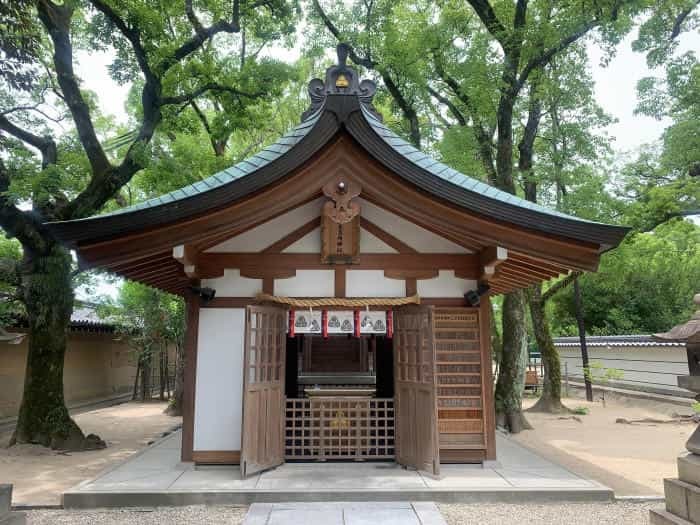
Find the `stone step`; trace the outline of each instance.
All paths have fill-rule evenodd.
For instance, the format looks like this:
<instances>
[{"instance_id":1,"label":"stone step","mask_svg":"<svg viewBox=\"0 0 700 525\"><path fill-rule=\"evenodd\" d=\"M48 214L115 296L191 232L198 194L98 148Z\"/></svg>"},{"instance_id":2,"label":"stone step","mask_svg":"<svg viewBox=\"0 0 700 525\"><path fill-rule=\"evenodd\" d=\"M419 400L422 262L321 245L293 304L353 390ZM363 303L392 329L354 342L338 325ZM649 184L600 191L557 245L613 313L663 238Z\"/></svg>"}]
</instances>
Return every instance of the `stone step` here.
<instances>
[{"instance_id":1,"label":"stone step","mask_svg":"<svg viewBox=\"0 0 700 525\"><path fill-rule=\"evenodd\" d=\"M674 478L666 478L664 481L664 488L666 504L666 510L677 516L695 523L700 523L700 487Z\"/></svg>"},{"instance_id":2,"label":"stone step","mask_svg":"<svg viewBox=\"0 0 700 525\"><path fill-rule=\"evenodd\" d=\"M661 509L655 509L650 511L650 525L693 525L692 522L679 517L665 510Z\"/></svg>"},{"instance_id":3,"label":"stone step","mask_svg":"<svg viewBox=\"0 0 700 525\"><path fill-rule=\"evenodd\" d=\"M9 484L0 484L0 520L6 516L4 515L9 514L11 509L12 491L13 485Z\"/></svg>"},{"instance_id":4,"label":"stone step","mask_svg":"<svg viewBox=\"0 0 700 525\"><path fill-rule=\"evenodd\" d=\"M700 486L700 456L692 453L686 453L681 455L677 458L678 474L678 478L682 481L698 486Z\"/></svg>"},{"instance_id":5,"label":"stone step","mask_svg":"<svg viewBox=\"0 0 700 525\"><path fill-rule=\"evenodd\" d=\"M0 484L0 525L26 525L26 517L24 513L20 512L11 512L12 488L12 484Z\"/></svg>"}]
</instances>

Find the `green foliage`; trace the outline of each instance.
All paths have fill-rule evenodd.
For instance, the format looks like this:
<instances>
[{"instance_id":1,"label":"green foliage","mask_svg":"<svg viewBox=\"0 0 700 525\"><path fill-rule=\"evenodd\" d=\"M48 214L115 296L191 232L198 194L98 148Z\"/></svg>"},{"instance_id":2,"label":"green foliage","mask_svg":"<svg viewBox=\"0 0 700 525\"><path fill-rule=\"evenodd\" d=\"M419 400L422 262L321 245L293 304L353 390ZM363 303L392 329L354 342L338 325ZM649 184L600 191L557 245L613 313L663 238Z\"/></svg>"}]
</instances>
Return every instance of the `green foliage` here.
<instances>
[{"instance_id":1,"label":"green foliage","mask_svg":"<svg viewBox=\"0 0 700 525\"><path fill-rule=\"evenodd\" d=\"M696 414L700 414L700 402L696 401L694 401L691 405L691 407L695 413Z\"/></svg>"},{"instance_id":2,"label":"green foliage","mask_svg":"<svg viewBox=\"0 0 700 525\"><path fill-rule=\"evenodd\" d=\"M117 300L103 299L98 309L100 316L116 324L119 328L119 332L128 339L131 346L136 352L140 359L146 359L166 349L169 345L182 346L184 337L184 303L180 298L134 282L125 282L121 287Z\"/></svg>"},{"instance_id":3,"label":"green foliage","mask_svg":"<svg viewBox=\"0 0 700 525\"><path fill-rule=\"evenodd\" d=\"M576 415L588 415L589 411L588 407L579 406L572 409L571 412Z\"/></svg>"},{"instance_id":4,"label":"green foliage","mask_svg":"<svg viewBox=\"0 0 700 525\"><path fill-rule=\"evenodd\" d=\"M658 227L652 233L641 233L631 236L617 249L602 256L599 272L582 275L581 282L586 326L588 333L602 335L663 332L676 324L686 321L692 313L693 306L690 300L697 291L697 284L700 280L700 227L683 220L677 219ZM555 296L550 303L553 309L552 326L557 335L576 335L575 313L572 294L562 292Z\"/></svg>"},{"instance_id":5,"label":"green foliage","mask_svg":"<svg viewBox=\"0 0 700 525\"><path fill-rule=\"evenodd\" d=\"M598 384L605 385L612 381L619 380L624 377L623 371L615 368L610 368L604 367L600 361L594 361L589 364L589 367L584 368L584 377L593 384Z\"/></svg>"}]
</instances>

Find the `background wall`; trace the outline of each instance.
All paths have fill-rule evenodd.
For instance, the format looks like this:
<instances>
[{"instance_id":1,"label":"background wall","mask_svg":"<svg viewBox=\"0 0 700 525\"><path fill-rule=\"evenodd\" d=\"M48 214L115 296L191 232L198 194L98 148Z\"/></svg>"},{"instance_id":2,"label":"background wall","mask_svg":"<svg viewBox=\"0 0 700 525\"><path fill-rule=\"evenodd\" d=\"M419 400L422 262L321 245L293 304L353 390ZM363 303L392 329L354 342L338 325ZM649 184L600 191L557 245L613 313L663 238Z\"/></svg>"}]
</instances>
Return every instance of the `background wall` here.
<instances>
[{"instance_id":1,"label":"background wall","mask_svg":"<svg viewBox=\"0 0 700 525\"><path fill-rule=\"evenodd\" d=\"M116 340L113 333L81 333L71 332L68 337L67 350L64 369L64 388L66 401L69 406L81 401L93 399L114 397L131 392L136 372L136 363L131 349L124 341ZM27 356L27 337L19 345L0 343L0 418L13 417L17 415L22 396Z\"/></svg>"},{"instance_id":2,"label":"background wall","mask_svg":"<svg viewBox=\"0 0 700 525\"><path fill-rule=\"evenodd\" d=\"M679 388L676 379L678 375L688 375L686 352L684 346L638 347L588 347L589 362L600 362L604 368L613 368L622 371L622 378L611 383L610 386L626 387L638 390L663 393L677 393L689 395L687 391ZM580 347L557 347L560 353L562 366L562 378L566 367L570 378L583 380L583 371Z\"/></svg>"}]
</instances>

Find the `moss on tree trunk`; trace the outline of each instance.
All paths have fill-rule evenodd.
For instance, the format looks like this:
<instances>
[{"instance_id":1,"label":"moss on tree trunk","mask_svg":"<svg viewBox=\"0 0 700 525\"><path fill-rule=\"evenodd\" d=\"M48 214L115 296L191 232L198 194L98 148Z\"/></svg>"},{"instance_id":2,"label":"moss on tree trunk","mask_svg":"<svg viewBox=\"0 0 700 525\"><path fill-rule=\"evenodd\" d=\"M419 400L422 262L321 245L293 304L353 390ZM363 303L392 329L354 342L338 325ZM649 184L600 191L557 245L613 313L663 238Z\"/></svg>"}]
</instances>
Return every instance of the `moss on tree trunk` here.
<instances>
[{"instance_id":1,"label":"moss on tree trunk","mask_svg":"<svg viewBox=\"0 0 700 525\"><path fill-rule=\"evenodd\" d=\"M522 395L524 388L525 372L527 360L527 342L525 322L525 297L523 291L517 291L506 295L503 301L503 310L502 314L503 324L502 355L495 393L496 420L498 425L514 433L531 427L524 417L522 411Z\"/></svg>"},{"instance_id":2,"label":"moss on tree trunk","mask_svg":"<svg viewBox=\"0 0 700 525\"><path fill-rule=\"evenodd\" d=\"M24 389L16 427L10 443L36 443L56 449L81 450L92 447L96 440L87 440L78 426L69 415L64 399L63 374L67 332L73 307L73 293L71 279L71 255L63 248L54 244L41 254L26 253L22 266L22 289L28 324L28 350Z\"/></svg>"},{"instance_id":3,"label":"moss on tree trunk","mask_svg":"<svg viewBox=\"0 0 700 525\"><path fill-rule=\"evenodd\" d=\"M544 372L542 392L540 398L530 410L539 412L558 413L569 411L561 402L561 368L559 355L552 339L541 291L541 283L531 287L528 299L533 329L536 342L540 351Z\"/></svg>"}]
</instances>

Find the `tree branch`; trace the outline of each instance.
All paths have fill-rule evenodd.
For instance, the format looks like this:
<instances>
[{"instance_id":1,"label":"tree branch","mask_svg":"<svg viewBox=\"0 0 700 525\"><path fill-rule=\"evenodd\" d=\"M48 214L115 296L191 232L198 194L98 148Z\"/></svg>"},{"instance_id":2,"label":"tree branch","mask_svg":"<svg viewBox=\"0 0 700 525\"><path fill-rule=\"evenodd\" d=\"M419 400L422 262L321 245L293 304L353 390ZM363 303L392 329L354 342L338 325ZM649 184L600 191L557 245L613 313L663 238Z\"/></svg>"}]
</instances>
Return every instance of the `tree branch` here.
<instances>
[{"instance_id":1,"label":"tree branch","mask_svg":"<svg viewBox=\"0 0 700 525\"><path fill-rule=\"evenodd\" d=\"M24 248L40 252L44 250L46 246L41 234L42 226L40 218L31 212L19 210L9 198L7 194L10 184L10 178L1 156L0 158L0 225L5 231L8 236L17 238L22 244Z\"/></svg>"},{"instance_id":2,"label":"tree branch","mask_svg":"<svg viewBox=\"0 0 700 525\"><path fill-rule=\"evenodd\" d=\"M582 273L578 271L574 271L562 279L556 282L543 293L541 297L542 303L546 303L550 299L556 294L564 289L574 282Z\"/></svg>"},{"instance_id":3,"label":"tree branch","mask_svg":"<svg viewBox=\"0 0 700 525\"><path fill-rule=\"evenodd\" d=\"M208 91L225 92L238 96L249 98L258 98L264 95L264 92L260 92L250 93L239 90L233 87L212 83L207 83L194 90L192 93L166 97L161 97L159 101L160 105L179 104L188 103L200 96Z\"/></svg>"},{"instance_id":4,"label":"tree branch","mask_svg":"<svg viewBox=\"0 0 700 525\"><path fill-rule=\"evenodd\" d=\"M508 48L507 37L507 32L505 27L498 18L488 0L468 0L470 4L477 14L489 32L501 45L503 49ZM519 0L518 5L521 3Z\"/></svg>"},{"instance_id":5,"label":"tree branch","mask_svg":"<svg viewBox=\"0 0 700 525\"><path fill-rule=\"evenodd\" d=\"M46 168L47 166L56 162L57 156L57 148L54 140L50 137L42 137L34 134L19 127L7 119L4 115L0 115L0 129L8 133L39 150L42 157L42 168Z\"/></svg>"},{"instance_id":6,"label":"tree branch","mask_svg":"<svg viewBox=\"0 0 700 525\"><path fill-rule=\"evenodd\" d=\"M73 67L73 57L69 31L73 9L65 5L56 5L47 0L38 0L37 5L39 18L49 34L54 45L54 52L53 59L57 74L57 79L67 105L75 122L78 135L90 163L93 173L103 173L111 169L111 165L98 139L91 119L89 107L83 97Z\"/></svg>"},{"instance_id":7,"label":"tree branch","mask_svg":"<svg viewBox=\"0 0 700 525\"><path fill-rule=\"evenodd\" d=\"M203 27L192 11L192 16L196 22L193 25L195 29L195 34L178 47L171 55L160 62L158 69L161 73L168 71L173 65L179 62L202 47L203 44L214 36L219 33L237 33L241 31L240 20L240 0L233 0L233 4L231 21L220 20L208 27ZM266 1L253 4L252 9L266 4Z\"/></svg>"},{"instance_id":8,"label":"tree branch","mask_svg":"<svg viewBox=\"0 0 700 525\"><path fill-rule=\"evenodd\" d=\"M338 42L343 42L344 40L342 35L338 29L319 4L318 0L313 0L313 4L314 8L330 33L335 37ZM348 54L353 63L370 69L375 69L378 64L369 58L369 54L365 57L359 56L355 51L354 46L350 45Z\"/></svg>"},{"instance_id":9,"label":"tree branch","mask_svg":"<svg viewBox=\"0 0 700 525\"><path fill-rule=\"evenodd\" d=\"M695 4L680 12L675 19L669 39L672 40L676 39L680 34L682 29L682 25L695 8L700 4L700 0L696 0Z\"/></svg>"},{"instance_id":10,"label":"tree branch","mask_svg":"<svg viewBox=\"0 0 700 525\"><path fill-rule=\"evenodd\" d=\"M453 116L457 121L460 126L466 126L467 124L466 119L461 112L452 101L449 100L449 98L442 95L438 92L429 86L426 87L430 95L432 96L441 103L445 105Z\"/></svg>"},{"instance_id":11,"label":"tree branch","mask_svg":"<svg viewBox=\"0 0 700 525\"><path fill-rule=\"evenodd\" d=\"M584 24L575 31L563 38L555 45L543 51L539 54L531 59L523 68L518 78L517 85L518 90L524 85L527 80L529 75L536 69L546 66L556 54L562 51L582 37L592 29L600 24L597 20L591 20Z\"/></svg>"},{"instance_id":12,"label":"tree branch","mask_svg":"<svg viewBox=\"0 0 700 525\"><path fill-rule=\"evenodd\" d=\"M99 11L103 13L108 20L118 29L131 44L138 64L145 77L147 82L156 82L157 80L148 62L147 54L141 42L140 33L137 28L129 27L123 19L108 5L101 0L90 0L91 4Z\"/></svg>"}]
</instances>

